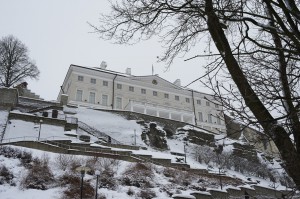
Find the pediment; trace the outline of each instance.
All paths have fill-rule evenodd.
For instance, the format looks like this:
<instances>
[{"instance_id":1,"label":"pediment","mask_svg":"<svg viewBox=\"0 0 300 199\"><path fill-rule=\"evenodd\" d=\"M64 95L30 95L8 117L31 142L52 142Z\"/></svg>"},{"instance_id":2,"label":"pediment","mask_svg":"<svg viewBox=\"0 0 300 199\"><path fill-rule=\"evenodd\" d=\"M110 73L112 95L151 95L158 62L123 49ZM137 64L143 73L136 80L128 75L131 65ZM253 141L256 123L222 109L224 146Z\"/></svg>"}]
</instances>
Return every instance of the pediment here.
<instances>
[{"instance_id":1,"label":"pediment","mask_svg":"<svg viewBox=\"0 0 300 199\"><path fill-rule=\"evenodd\" d=\"M174 84L156 75L152 75L150 76L136 76L129 78L133 81L139 81L149 85L161 87L164 87L176 89L182 89L181 87Z\"/></svg>"}]
</instances>

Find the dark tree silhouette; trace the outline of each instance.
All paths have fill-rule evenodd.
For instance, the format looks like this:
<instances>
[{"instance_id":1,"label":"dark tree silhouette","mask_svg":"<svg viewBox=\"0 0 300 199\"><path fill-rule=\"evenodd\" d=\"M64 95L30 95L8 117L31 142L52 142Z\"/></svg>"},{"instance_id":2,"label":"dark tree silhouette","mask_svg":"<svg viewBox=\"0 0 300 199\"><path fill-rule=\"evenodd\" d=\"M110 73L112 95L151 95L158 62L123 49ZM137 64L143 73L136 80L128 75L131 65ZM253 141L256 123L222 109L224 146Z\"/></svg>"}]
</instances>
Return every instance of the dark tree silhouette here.
<instances>
[{"instance_id":1,"label":"dark tree silhouette","mask_svg":"<svg viewBox=\"0 0 300 199\"><path fill-rule=\"evenodd\" d=\"M28 55L28 50L26 46L19 40L15 37L11 35L4 37L0 40L0 86L9 87L13 86L13 85L22 81L26 78L32 78L37 79L39 75L39 71L33 60L30 59Z\"/></svg>"},{"instance_id":2,"label":"dark tree silhouette","mask_svg":"<svg viewBox=\"0 0 300 199\"><path fill-rule=\"evenodd\" d=\"M166 48L165 54L159 60L165 61L170 65L177 55L188 51L199 43L201 39L206 39L210 53L196 55L190 59L195 58L208 57L210 61L206 67L207 74L199 80L212 89L220 103L227 111L234 112L238 119L245 124L259 128L275 143L283 160L283 166L296 184L296 188L300 190L300 125L298 112L300 95L300 69L299 65L300 55L300 35L299 26L300 20L299 1L287 0L159 0L124 0L120 1L111 1L112 13L100 16L100 26L92 26L102 39L113 39L118 43L134 43L154 36L159 38Z\"/></svg>"}]
</instances>

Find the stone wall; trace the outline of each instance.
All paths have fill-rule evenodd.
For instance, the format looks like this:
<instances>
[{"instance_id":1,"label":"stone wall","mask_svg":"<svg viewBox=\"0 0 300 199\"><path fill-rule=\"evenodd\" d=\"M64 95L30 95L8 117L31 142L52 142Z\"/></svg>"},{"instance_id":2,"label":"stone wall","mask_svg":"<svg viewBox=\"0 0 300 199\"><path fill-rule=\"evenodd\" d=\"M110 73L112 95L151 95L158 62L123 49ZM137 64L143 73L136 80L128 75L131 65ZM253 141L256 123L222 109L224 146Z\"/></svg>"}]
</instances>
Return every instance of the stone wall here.
<instances>
[{"instance_id":1,"label":"stone wall","mask_svg":"<svg viewBox=\"0 0 300 199\"><path fill-rule=\"evenodd\" d=\"M4 107L10 110L17 105L18 101L18 93L17 89L7 88L0 88L0 106L3 107Z\"/></svg>"},{"instance_id":2,"label":"stone wall","mask_svg":"<svg viewBox=\"0 0 300 199\"><path fill-rule=\"evenodd\" d=\"M202 192L199 191L195 192L189 193L197 199L212 199L212 197L210 193L208 192Z\"/></svg>"},{"instance_id":3,"label":"stone wall","mask_svg":"<svg viewBox=\"0 0 300 199\"><path fill-rule=\"evenodd\" d=\"M161 126L165 129L170 130L173 134L175 133L177 128L183 127L190 124L178 121L162 118L148 115L134 112L127 111L109 110L105 110L101 109L100 111L104 111L118 114L129 120L142 120L147 123L152 122L154 122ZM197 128L199 128L198 126Z\"/></svg>"},{"instance_id":4,"label":"stone wall","mask_svg":"<svg viewBox=\"0 0 300 199\"><path fill-rule=\"evenodd\" d=\"M252 128L247 127L243 126L230 117L225 115L225 120L227 131L227 136L232 139L238 140L241 136L242 132L246 140L248 141L255 146L256 149L265 153L272 156L278 157L279 152L274 142L270 140L267 136L260 132Z\"/></svg>"},{"instance_id":5,"label":"stone wall","mask_svg":"<svg viewBox=\"0 0 300 199\"><path fill-rule=\"evenodd\" d=\"M75 124L67 123L66 120L62 120L54 118L43 117L35 116L37 115L27 114L21 114L13 112L10 112L9 115L9 119L13 119L26 121L31 122L39 123L40 120L42 120L44 125L45 124L60 126L64 127L66 130L77 129L78 125L79 124Z\"/></svg>"},{"instance_id":6,"label":"stone wall","mask_svg":"<svg viewBox=\"0 0 300 199\"><path fill-rule=\"evenodd\" d=\"M18 103L16 108L22 112L26 112L50 106L60 106L60 103L58 102L52 101L48 101L37 99L30 98L24 97L19 97L18 99Z\"/></svg>"},{"instance_id":7,"label":"stone wall","mask_svg":"<svg viewBox=\"0 0 300 199\"><path fill-rule=\"evenodd\" d=\"M183 130L183 129L180 131L187 131L188 133L188 137L189 141L195 144L200 145L205 145L213 147L215 147L215 143L214 136L215 135L207 133L190 129L191 130Z\"/></svg>"}]
</instances>

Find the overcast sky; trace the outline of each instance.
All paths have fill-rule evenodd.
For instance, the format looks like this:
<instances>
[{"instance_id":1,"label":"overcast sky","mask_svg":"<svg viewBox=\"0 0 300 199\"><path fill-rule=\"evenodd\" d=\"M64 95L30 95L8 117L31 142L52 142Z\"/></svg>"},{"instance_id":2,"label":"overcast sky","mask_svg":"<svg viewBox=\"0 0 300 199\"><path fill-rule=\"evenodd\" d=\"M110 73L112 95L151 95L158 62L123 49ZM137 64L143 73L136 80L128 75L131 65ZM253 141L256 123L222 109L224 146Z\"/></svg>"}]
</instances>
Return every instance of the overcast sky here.
<instances>
[{"instance_id":1,"label":"overcast sky","mask_svg":"<svg viewBox=\"0 0 300 199\"><path fill-rule=\"evenodd\" d=\"M29 56L34 59L41 73L39 80L28 80L28 88L45 99L50 100L56 99L65 76L70 64L80 65L90 67L98 67L102 61L106 61L108 65L107 69L120 72L125 72L126 67L131 67L133 75L151 75L152 71L152 63L154 66L154 73L167 80L173 82L177 79L181 79L182 85L186 85L204 73L202 67L205 61L197 59L191 61L185 62L183 57L178 57L167 72L164 64L156 62L158 56L163 53L163 49L158 41L154 40L148 41L144 41L136 45L119 45L113 44L113 41L106 41L99 39L98 35L90 32L94 30L86 23L88 22L97 25L100 13L108 13L110 9L107 0L0 0L0 37L12 34L22 41L29 49ZM201 91L206 91L198 84L194 84L191 88ZM197 48L194 53L186 57L186 58L197 53Z\"/></svg>"}]
</instances>

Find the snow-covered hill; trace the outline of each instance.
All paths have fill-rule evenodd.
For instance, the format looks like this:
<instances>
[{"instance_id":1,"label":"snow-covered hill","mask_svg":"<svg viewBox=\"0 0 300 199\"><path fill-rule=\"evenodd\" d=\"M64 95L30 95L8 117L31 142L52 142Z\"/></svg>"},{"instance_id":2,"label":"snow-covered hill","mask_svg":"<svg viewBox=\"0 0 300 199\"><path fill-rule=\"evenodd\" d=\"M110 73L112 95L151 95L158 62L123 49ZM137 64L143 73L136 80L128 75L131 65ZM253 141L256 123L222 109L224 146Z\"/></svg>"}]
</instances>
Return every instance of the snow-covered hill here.
<instances>
[{"instance_id":1,"label":"snow-covered hill","mask_svg":"<svg viewBox=\"0 0 300 199\"><path fill-rule=\"evenodd\" d=\"M10 199L17 198L29 199L40 198L63 198L66 191L70 189L70 184L63 185L59 183L64 175L75 175L78 179L80 174L74 170L74 166L84 166L89 165L93 171L100 170L102 183L98 191L103 198L170 198L175 194L184 194L189 196L191 192L200 191L206 191L210 189L221 189L220 179L218 175L210 174L197 174L189 172L176 170L146 163L141 165L119 160L112 161L102 158L64 155L13 146L13 150L26 151L39 160L39 164L46 161L54 180L46 186L46 190L38 190L26 187L24 181L35 163L33 157L26 167L22 162L22 158L13 156L8 158L2 149L0 156L0 175L4 167L13 175L12 179L6 181L2 179L3 183L0 182L0 198ZM235 164L227 163L233 159L220 158L232 154L233 143L244 144L242 140L231 140L221 135L215 136L217 146L222 145L223 149L221 155L217 157L213 147L199 145L189 142L187 135L189 128L199 132L210 133L187 125L170 137L165 136L168 149L162 151L150 145L142 138L148 124L140 125L134 120L128 120L119 115L111 113L82 107L76 108L65 108L65 113L69 116L77 117L82 122L104 133L123 144L146 147L148 149L132 150L132 154L149 155L155 158L168 159L175 163L181 160L182 164L186 153L186 162L193 169L207 169L212 173L219 174L220 171L223 175L222 187L223 191L227 187L250 187L250 184L257 184L262 187L275 188L279 190L287 190L282 184L281 175L283 171L278 161L271 162L266 160L263 154L258 154L258 160L264 165L267 170L274 170L272 177L261 174L259 178L257 172L245 171L245 167L237 169ZM85 131L80 130L64 131L63 127L52 125L35 123L18 120L9 120L4 136L5 141L35 140L40 132L40 139L71 140L75 143L83 142L73 136L88 135ZM93 188L96 182L96 175L92 172L84 177ZM101 143L94 144L98 140L95 136L91 136L90 145L102 147ZM5 118L7 113L0 112L0 118ZM156 126L159 131L163 131L160 125ZM123 150L116 148L112 150Z\"/></svg>"}]
</instances>

